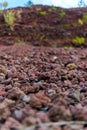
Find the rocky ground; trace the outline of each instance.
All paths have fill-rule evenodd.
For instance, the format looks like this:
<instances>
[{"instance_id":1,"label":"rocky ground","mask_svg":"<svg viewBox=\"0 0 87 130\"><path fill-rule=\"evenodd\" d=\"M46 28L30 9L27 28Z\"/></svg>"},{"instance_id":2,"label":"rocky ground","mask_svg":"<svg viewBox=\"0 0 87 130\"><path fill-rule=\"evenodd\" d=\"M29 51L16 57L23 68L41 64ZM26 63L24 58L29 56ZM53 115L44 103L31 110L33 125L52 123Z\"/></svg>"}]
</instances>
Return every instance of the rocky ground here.
<instances>
[{"instance_id":1,"label":"rocky ground","mask_svg":"<svg viewBox=\"0 0 87 130\"><path fill-rule=\"evenodd\" d=\"M1 15L2 20L0 19L2 26L0 24L0 40L1 38L0 45L0 130L61 130L87 130L87 50L86 45L87 47L86 39L84 44L81 45L72 43L72 38L78 35L87 38L82 34L86 34L86 28L87 30L86 24L76 26L76 29L72 26L77 20L77 16L81 15L82 16L87 9L70 9L65 10L68 14L60 17L65 17L59 22L60 20L58 16L63 9L59 8L55 11L55 7L54 9L53 6L51 11L47 9L51 8L51 7L40 6L36 6L31 8L19 8L19 10L23 10L22 15L22 21L16 22L13 30L10 29L8 25L4 21L2 12ZM38 14L41 9L41 8L47 11L49 12L46 15ZM65 30L64 26L66 22L70 23L68 30ZM66 38L67 33L71 34ZM62 33L60 28L61 26L63 31Z\"/></svg>"}]
</instances>

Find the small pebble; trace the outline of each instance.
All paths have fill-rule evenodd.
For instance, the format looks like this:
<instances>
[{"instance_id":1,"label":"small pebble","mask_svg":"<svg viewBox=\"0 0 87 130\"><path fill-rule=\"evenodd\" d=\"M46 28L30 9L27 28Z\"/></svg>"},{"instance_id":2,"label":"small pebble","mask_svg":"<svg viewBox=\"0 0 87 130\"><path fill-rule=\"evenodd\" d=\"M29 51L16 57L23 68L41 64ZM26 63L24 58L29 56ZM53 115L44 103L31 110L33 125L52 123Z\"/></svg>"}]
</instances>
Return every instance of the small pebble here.
<instances>
[{"instance_id":1,"label":"small pebble","mask_svg":"<svg viewBox=\"0 0 87 130\"><path fill-rule=\"evenodd\" d=\"M56 60L57 58L57 56L53 56L53 60Z\"/></svg>"},{"instance_id":2,"label":"small pebble","mask_svg":"<svg viewBox=\"0 0 87 130\"><path fill-rule=\"evenodd\" d=\"M7 74L7 70L4 66L0 65L0 73L2 73L6 75Z\"/></svg>"},{"instance_id":3,"label":"small pebble","mask_svg":"<svg viewBox=\"0 0 87 130\"><path fill-rule=\"evenodd\" d=\"M72 61L78 61L78 57L74 55L73 55L70 57L74 60Z\"/></svg>"},{"instance_id":4,"label":"small pebble","mask_svg":"<svg viewBox=\"0 0 87 130\"><path fill-rule=\"evenodd\" d=\"M28 103L30 101L30 97L26 95L24 95L22 99L23 102Z\"/></svg>"},{"instance_id":5,"label":"small pebble","mask_svg":"<svg viewBox=\"0 0 87 130\"><path fill-rule=\"evenodd\" d=\"M14 113L15 118L19 120L22 118L22 111L18 110L15 110Z\"/></svg>"},{"instance_id":6,"label":"small pebble","mask_svg":"<svg viewBox=\"0 0 87 130\"><path fill-rule=\"evenodd\" d=\"M46 111L50 108L47 106L42 107L40 110L42 111Z\"/></svg>"},{"instance_id":7,"label":"small pebble","mask_svg":"<svg viewBox=\"0 0 87 130\"><path fill-rule=\"evenodd\" d=\"M4 99L4 97L2 96L0 96L0 104Z\"/></svg>"},{"instance_id":8,"label":"small pebble","mask_svg":"<svg viewBox=\"0 0 87 130\"><path fill-rule=\"evenodd\" d=\"M80 102L80 91L79 90L75 90L75 91L69 93L69 97L70 97L75 100L79 102Z\"/></svg>"},{"instance_id":9,"label":"small pebble","mask_svg":"<svg viewBox=\"0 0 87 130\"><path fill-rule=\"evenodd\" d=\"M71 63L66 66L66 67L70 69L71 70L76 69L78 67L73 63Z\"/></svg>"},{"instance_id":10,"label":"small pebble","mask_svg":"<svg viewBox=\"0 0 87 130\"><path fill-rule=\"evenodd\" d=\"M49 89L48 91L48 95L51 96L57 93L56 92L56 91L52 89Z\"/></svg>"},{"instance_id":11,"label":"small pebble","mask_svg":"<svg viewBox=\"0 0 87 130\"><path fill-rule=\"evenodd\" d=\"M5 74L1 73L0 74L0 82L2 82L5 78Z\"/></svg>"}]
</instances>

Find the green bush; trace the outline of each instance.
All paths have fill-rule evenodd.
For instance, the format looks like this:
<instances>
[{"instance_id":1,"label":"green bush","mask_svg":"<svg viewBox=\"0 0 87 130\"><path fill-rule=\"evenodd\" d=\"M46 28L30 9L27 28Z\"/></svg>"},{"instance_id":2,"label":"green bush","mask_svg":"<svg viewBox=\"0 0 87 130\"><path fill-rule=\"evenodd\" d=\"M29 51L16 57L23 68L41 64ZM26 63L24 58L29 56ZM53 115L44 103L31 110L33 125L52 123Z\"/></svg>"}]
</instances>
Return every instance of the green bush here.
<instances>
[{"instance_id":1,"label":"green bush","mask_svg":"<svg viewBox=\"0 0 87 130\"><path fill-rule=\"evenodd\" d=\"M0 9L4 8L4 11L8 6L8 2L6 1L2 2L0 2Z\"/></svg>"},{"instance_id":2,"label":"green bush","mask_svg":"<svg viewBox=\"0 0 87 130\"><path fill-rule=\"evenodd\" d=\"M25 4L26 7L30 7L33 6L33 2L30 0Z\"/></svg>"},{"instance_id":3,"label":"green bush","mask_svg":"<svg viewBox=\"0 0 87 130\"><path fill-rule=\"evenodd\" d=\"M56 12L57 11L57 7L52 6L47 10L50 12Z\"/></svg>"},{"instance_id":4,"label":"green bush","mask_svg":"<svg viewBox=\"0 0 87 130\"><path fill-rule=\"evenodd\" d=\"M83 20L79 18L78 21L79 24L82 25L83 25Z\"/></svg>"},{"instance_id":5,"label":"green bush","mask_svg":"<svg viewBox=\"0 0 87 130\"><path fill-rule=\"evenodd\" d=\"M87 13L84 14L82 19L79 18L78 21L79 24L82 25L85 23L87 23Z\"/></svg>"},{"instance_id":6,"label":"green bush","mask_svg":"<svg viewBox=\"0 0 87 130\"><path fill-rule=\"evenodd\" d=\"M46 15L46 11L42 11L41 10L40 15Z\"/></svg>"},{"instance_id":7,"label":"green bush","mask_svg":"<svg viewBox=\"0 0 87 130\"><path fill-rule=\"evenodd\" d=\"M43 9L40 7L36 7L36 11L41 11Z\"/></svg>"},{"instance_id":8,"label":"green bush","mask_svg":"<svg viewBox=\"0 0 87 130\"><path fill-rule=\"evenodd\" d=\"M63 9L60 13L60 16L63 18L66 14L66 13Z\"/></svg>"},{"instance_id":9,"label":"green bush","mask_svg":"<svg viewBox=\"0 0 87 130\"><path fill-rule=\"evenodd\" d=\"M8 3L9 2L5 1L2 3L2 8L3 6L5 10L8 6Z\"/></svg>"},{"instance_id":10,"label":"green bush","mask_svg":"<svg viewBox=\"0 0 87 130\"><path fill-rule=\"evenodd\" d=\"M83 45L85 42L85 38L83 37L76 36L72 41L74 44L79 45Z\"/></svg>"},{"instance_id":11,"label":"green bush","mask_svg":"<svg viewBox=\"0 0 87 130\"><path fill-rule=\"evenodd\" d=\"M5 22L9 25L11 30L15 29L14 28L15 16L15 12L7 10L4 15Z\"/></svg>"},{"instance_id":12,"label":"green bush","mask_svg":"<svg viewBox=\"0 0 87 130\"><path fill-rule=\"evenodd\" d=\"M87 14L86 12L83 16L83 21L86 22L87 22Z\"/></svg>"},{"instance_id":13,"label":"green bush","mask_svg":"<svg viewBox=\"0 0 87 130\"><path fill-rule=\"evenodd\" d=\"M14 30L14 23L16 20L16 19L20 20L21 18L21 11L17 11L17 13L15 10L15 12L11 10L7 10L4 14L4 17L5 21L9 26L12 31Z\"/></svg>"}]
</instances>

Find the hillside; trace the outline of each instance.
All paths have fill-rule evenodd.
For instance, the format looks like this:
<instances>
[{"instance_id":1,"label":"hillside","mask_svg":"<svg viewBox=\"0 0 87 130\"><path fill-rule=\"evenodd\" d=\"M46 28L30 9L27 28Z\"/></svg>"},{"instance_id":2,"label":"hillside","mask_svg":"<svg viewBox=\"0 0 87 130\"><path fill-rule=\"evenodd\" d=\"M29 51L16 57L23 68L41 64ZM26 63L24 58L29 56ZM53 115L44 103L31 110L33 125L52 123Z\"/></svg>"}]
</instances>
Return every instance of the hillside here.
<instances>
[{"instance_id":1,"label":"hillside","mask_svg":"<svg viewBox=\"0 0 87 130\"><path fill-rule=\"evenodd\" d=\"M46 6L32 6L34 7L26 8L19 8L13 9L13 12L18 12L20 9L20 13L19 16L15 19L14 26L14 30L10 30L10 28L8 24L7 25L4 19L3 13L1 13L0 18L0 41L2 41L5 45L5 40L6 38L6 43L11 44L9 41L13 43L14 40L16 42L21 41L28 42L28 44L40 45L53 46L55 47L62 46L72 45L79 46L79 42L78 44L73 43L73 40L77 38L75 37L79 37L79 39L78 38L77 43L80 39L81 38L84 38L85 40L84 46L87 46L86 44L87 38L87 10L86 8L66 9L59 8ZM4 12L6 12L5 10ZM8 39L8 43L7 41Z\"/></svg>"}]
</instances>

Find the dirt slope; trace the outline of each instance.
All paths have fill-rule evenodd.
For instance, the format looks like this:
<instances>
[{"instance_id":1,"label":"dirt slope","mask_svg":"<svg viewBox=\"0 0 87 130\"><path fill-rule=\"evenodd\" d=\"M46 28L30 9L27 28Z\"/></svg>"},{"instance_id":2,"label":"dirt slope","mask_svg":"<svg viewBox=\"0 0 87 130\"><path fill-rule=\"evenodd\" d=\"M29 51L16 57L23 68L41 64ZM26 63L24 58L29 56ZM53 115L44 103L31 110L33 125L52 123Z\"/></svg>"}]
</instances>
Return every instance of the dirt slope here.
<instances>
[{"instance_id":1,"label":"dirt slope","mask_svg":"<svg viewBox=\"0 0 87 130\"><path fill-rule=\"evenodd\" d=\"M21 18L19 19L18 17L15 21L14 28L15 29L11 31L10 28L5 22L3 15L3 13L1 13L0 18L0 40L5 44L10 44L14 41L17 43L21 41L25 41L31 44L38 45L43 45L47 46L51 45L52 47L63 46L68 46L73 44L73 39L77 37L76 36L85 38L85 46L87 46L86 41L87 41L86 36L87 38L87 10L86 8L70 9L65 9L53 7L45 6L32 6L34 7L26 8L20 8L12 9L15 11L20 10L21 14L20 12ZM74 46L78 46L80 45L76 45ZM5 10L4 12L6 12ZM8 42L7 40L8 38Z\"/></svg>"}]
</instances>

